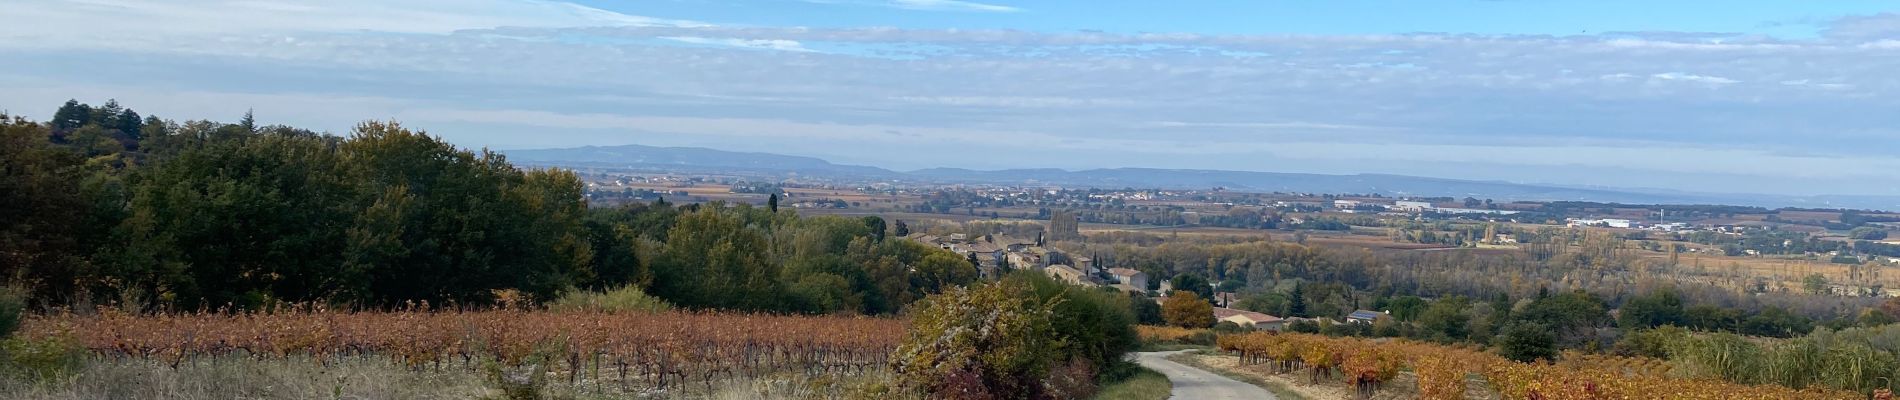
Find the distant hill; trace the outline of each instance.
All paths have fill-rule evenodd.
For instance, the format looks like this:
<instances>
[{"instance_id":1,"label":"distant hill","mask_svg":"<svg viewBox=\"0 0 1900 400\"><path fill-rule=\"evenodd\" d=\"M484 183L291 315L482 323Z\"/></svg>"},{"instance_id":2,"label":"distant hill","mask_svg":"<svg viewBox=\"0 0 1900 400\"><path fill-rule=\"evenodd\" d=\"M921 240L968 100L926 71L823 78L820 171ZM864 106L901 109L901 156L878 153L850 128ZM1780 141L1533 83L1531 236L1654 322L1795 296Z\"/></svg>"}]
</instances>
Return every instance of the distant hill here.
<instances>
[{"instance_id":1,"label":"distant hill","mask_svg":"<svg viewBox=\"0 0 1900 400\"><path fill-rule=\"evenodd\" d=\"M903 172L874 167L836 164L818 158L765 153L725 151L705 148L626 145L554 149L504 151L511 161L547 165L585 165L640 168L684 172L745 173L764 176L788 176L793 175L972 184L1039 184L1075 187L1197 189L1220 187L1238 191L1377 194L1389 196L1442 196L1505 200L1610 202L1640 204L1717 204L1774 207L1807 207L1900 210L1900 196L1791 196L1756 194L1699 193L1652 189L1602 188L1530 184L1379 174L1356 174L1344 175L1184 169L1126 168L1078 170L1040 169L975 170L956 168L934 168Z\"/></svg>"},{"instance_id":2,"label":"distant hill","mask_svg":"<svg viewBox=\"0 0 1900 400\"><path fill-rule=\"evenodd\" d=\"M661 147L637 145L591 146L573 148L521 150L512 150L503 152L511 161L555 165L588 165L661 168L701 171L710 170L747 171L770 175L781 175L789 172L857 177L896 177L902 174L880 168L834 164L817 158L766 153L736 152L694 147Z\"/></svg>"}]
</instances>

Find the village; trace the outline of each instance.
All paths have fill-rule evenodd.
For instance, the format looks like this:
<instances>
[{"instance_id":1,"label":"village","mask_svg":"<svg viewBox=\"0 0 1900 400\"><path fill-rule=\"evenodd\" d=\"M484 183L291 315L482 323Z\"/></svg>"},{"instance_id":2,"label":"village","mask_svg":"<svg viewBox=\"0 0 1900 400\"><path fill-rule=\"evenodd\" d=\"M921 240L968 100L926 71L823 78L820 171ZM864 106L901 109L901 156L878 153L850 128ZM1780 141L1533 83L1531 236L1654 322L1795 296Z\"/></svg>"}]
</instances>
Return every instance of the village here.
<instances>
[{"instance_id":1,"label":"village","mask_svg":"<svg viewBox=\"0 0 1900 400\"><path fill-rule=\"evenodd\" d=\"M1175 289L1168 280L1151 278L1147 273L1129 268L1100 268L1090 257L1070 254L1046 246L1042 236L1031 238L992 234L973 237L962 233L940 236L917 232L905 238L914 242L955 252L974 261L984 279L994 279L1011 270L1024 269L1039 271L1055 279L1072 285L1138 294L1157 303L1163 302ZM1387 311L1356 310L1347 315L1343 321L1324 318L1283 317L1229 307L1239 298L1234 292L1214 292L1212 315L1217 322L1226 322L1248 330L1280 331L1295 323L1308 322L1318 325L1369 324L1390 316Z\"/></svg>"}]
</instances>

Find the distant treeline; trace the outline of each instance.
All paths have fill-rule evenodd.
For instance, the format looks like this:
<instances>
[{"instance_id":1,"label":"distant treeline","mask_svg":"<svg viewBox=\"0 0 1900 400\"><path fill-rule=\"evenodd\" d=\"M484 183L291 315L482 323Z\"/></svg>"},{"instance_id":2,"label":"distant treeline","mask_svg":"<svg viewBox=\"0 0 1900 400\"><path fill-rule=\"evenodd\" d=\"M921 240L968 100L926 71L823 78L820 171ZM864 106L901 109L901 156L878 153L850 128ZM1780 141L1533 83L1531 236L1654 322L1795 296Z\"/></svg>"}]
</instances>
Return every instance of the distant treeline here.
<instances>
[{"instance_id":1,"label":"distant treeline","mask_svg":"<svg viewBox=\"0 0 1900 400\"><path fill-rule=\"evenodd\" d=\"M534 299L552 299L567 290L635 285L681 306L807 313L849 312L888 313L923 295L977 279L974 266L952 253L899 240L885 241L882 219L800 218L789 212L719 204L677 207L663 203L589 210L580 180L569 170L520 170L495 152L462 150L436 137L389 122L365 122L344 138L283 126L258 126L248 114L239 123L175 122L144 116L112 103L97 108L69 101L46 123L0 114L0 280L30 288L35 304L56 306L108 303L186 308L255 307L284 302L320 302L361 307L394 306L408 301L483 305L506 293L523 293Z\"/></svg>"}]
</instances>

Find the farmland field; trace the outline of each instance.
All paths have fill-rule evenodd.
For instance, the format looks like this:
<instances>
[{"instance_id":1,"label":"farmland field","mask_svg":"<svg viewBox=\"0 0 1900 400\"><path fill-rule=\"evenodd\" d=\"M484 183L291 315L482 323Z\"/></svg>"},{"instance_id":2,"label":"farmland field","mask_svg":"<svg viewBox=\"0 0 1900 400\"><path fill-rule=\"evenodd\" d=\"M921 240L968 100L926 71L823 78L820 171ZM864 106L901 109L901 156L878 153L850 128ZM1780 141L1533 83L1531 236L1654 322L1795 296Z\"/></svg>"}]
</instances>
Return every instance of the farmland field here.
<instances>
[{"instance_id":1,"label":"farmland field","mask_svg":"<svg viewBox=\"0 0 1900 400\"><path fill-rule=\"evenodd\" d=\"M625 393L709 389L721 381L787 374L849 375L879 372L905 333L907 321L884 318L670 312L654 314L529 311L427 311L355 312L304 310L263 313L215 313L140 315L104 310L94 315L60 314L29 319L22 334L30 338L70 337L83 349L102 359L150 362L174 368L233 359L305 359L324 364L375 362L415 370L509 371L500 374L529 375Z\"/></svg>"}]
</instances>

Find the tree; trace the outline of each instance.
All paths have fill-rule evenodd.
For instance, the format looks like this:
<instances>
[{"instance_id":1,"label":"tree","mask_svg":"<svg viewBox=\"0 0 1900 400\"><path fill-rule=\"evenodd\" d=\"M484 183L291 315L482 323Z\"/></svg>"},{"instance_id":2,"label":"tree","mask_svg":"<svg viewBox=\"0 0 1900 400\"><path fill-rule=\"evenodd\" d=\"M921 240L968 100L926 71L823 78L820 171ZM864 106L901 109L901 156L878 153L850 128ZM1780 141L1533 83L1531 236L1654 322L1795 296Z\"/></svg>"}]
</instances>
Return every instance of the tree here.
<instances>
[{"instance_id":1,"label":"tree","mask_svg":"<svg viewBox=\"0 0 1900 400\"><path fill-rule=\"evenodd\" d=\"M1161 325L1167 323L1162 314L1161 305L1149 297L1143 294L1135 292L1131 292L1128 294L1132 312L1138 323L1144 325Z\"/></svg>"},{"instance_id":2,"label":"tree","mask_svg":"<svg viewBox=\"0 0 1900 400\"><path fill-rule=\"evenodd\" d=\"M1034 271L1022 271L1004 276L1004 284L1018 284L1029 289L1028 294L1041 304L1054 305L1051 326L1063 340L1059 352L1070 357L1079 357L1088 361L1095 371L1107 370L1123 360L1123 354L1140 346L1140 339L1135 330L1136 318L1129 302L1134 299L1112 290L1106 291L1080 287L1058 281L1046 274Z\"/></svg>"},{"instance_id":3,"label":"tree","mask_svg":"<svg viewBox=\"0 0 1900 400\"><path fill-rule=\"evenodd\" d=\"M1393 317L1401 321L1412 321L1425 311L1428 306L1427 302L1416 296L1402 296L1393 299L1385 303L1384 309L1390 312Z\"/></svg>"},{"instance_id":4,"label":"tree","mask_svg":"<svg viewBox=\"0 0 1900 400\"><path fill-rule=\"evenodd\" d=\"M258 131L258 126L256 125L256 121L254 117L254 113L252 109L247 109L247 110L236 125L248 133L254 133Z\"/></svg>"},{"instance_id":5,"label":"tree","mask_svg":"<svg viewBox=\"0 0 1900 400\"><path fill-rule=\"evenodd\" d=\"M1164 320L1171 325L1187 328L1204 328L1211 327L1215 322L1212 305L1192 292L1177 290L1168 296L1162 305L1162 312Z\"/></svg>"},{"instance_id":6,"label":"tree","mask_svg":"<svg viewBox=\"0 0 1900 400\"><path fill-rule=\"evenodd\" d=\"M779 211L779 196L775 193L769 196L768 201L768 208L770 212L775 213Z\"/></svg>"},{"instance_id":7,"label":"tree","mask_svg":"<svg viewBox=\"0 0 1900 400\"><path fill-rule=\"evenodd\" d=\"M895 236L900 237L907 237L911 234L909 227L904 221L900 220L896 220L895 223L894 232Z\"/></svg>"},{"instance_id":8,"label":"tree","mask_svg":"<svg viewBox=\"0 0 1900 400\"><path fill-rule=\"evenodd\" d=\"M53 118L50 122L52 127L51 137L55 138L53 143L60 143L57 137L62 135L88 123L91 119L92 111L90 106L80 103L74 99L70 99L54 113Z\"/></svg>"},{"instance_id":9,"label":"tree","mask_svg":"<svg viewBox=\"0 0 1900 400\"><path fill-rule=\"evenodd\" d=\"M1436 300L1421 312L1417 319L1422 334L1428 334L1435 338L1443 341L1462 340L1468 336L1470 317L1464 313L1470 302L1464 297L1447 297Z\"/></svg>"},{"instance_id":10,"label":"tree","mask_svg":"<svg viewBox=\"0 0 1900 400\"><path fill-rule=\"evenodd\" d=\"M1172 290L1181 291L1191 291L1198 295L1204 299L1213 299L1213 289L1207 280L1199 275L1190 273L1176 274L1171 280Z\"/></svg>"},{"instance_id":11,"label":"tree","mask_svg":"<svg viewBox=\"0 0 1900 400\"><path fill-rule=\"evenodd\" d=\"M1635 297L1626 302L1619 311L1617 320L1620 327L1630 330L1653 328L1668 325L1683 326L1687 324L1686 310L1681 299L1673 288L1665 288L1653 292L1647 295Z\"/></svg>"},{"instance_id":12,"label":"tree","mask_svg":"<svg viewBox=\"0 0 1900 400\"><path fill-rule=\"evenodd\" d=\"M870 234L874 241L880 241L884 240L886 234L887 228L885 220L877 216L866 216L862 218L863 223L870 229Z\"/></svg>"},{"instance_id":13,"label":"tree","mask_svg":"<svg viewBox=\"0 0 1900 400\"><path fill-rule=\"evenodd\" d=\"M1288 297L1287 315L1293 317L1309 317L1307 309L1303 282L1295 285Z\"/></svg>"},{"instance_id":14,"label":"tree","mask_svg":"<svg viewBox=\"0 0 1900 400\"><path fill-rule=\"evenodd\" d=\"M1286 294L1274 292L1260 293L1244 296L1231 307L1245 310L1264 313L1271 315L1289 315L1287 309L1289 300Z\"/></svg>"},{"instance_id":15,"label":"tree","mask_svg":"<svg viewBox=\"0 0 1900 400\"><path fill-rule=\"evenodd\" d=\"M1608 324L1610 319L1604 302L1592 294L1579 290L1537 299L1530 303L1521 312L1515 313L1517 319L1537 324L1554 332L1561 343L1568 347L1580 345L1594 337L1593 330Z\"/></svg>"},{"instance_id":16,"label":"tree","mask_svg":"<svg viewBox=\"0 0 1900 400\"><path fill-rule=\"evenodd\" d=\"M1883 229L1869 226L1867 227L1859 227L1851 229L1848 234L1850 239L1859 240L1882 240L1888 238L1888 232Z\"/></svg>"},{"instance_id":17,"label":"tree","mask_svg":"<svg viewBox=\"0 0 1900 400\"><path fill-rule=\"evenodd\" d=\"M1811 295L1827 294L1829 287L1827 278L1823 275L1817 273L1806 276L1802 279L1802 283L1804 291Z\"/></svg>"},{"instance_id":18,"label":"tree","mask_svg":"<svg viewBox=\"0 0 1900 400\"><path fill-rule=\"evenodd\" d=\"M1529 362L1541 359L1552 359L1557 355L1556 338L1546 326L1532 322L1514 322L1505 326L1497 337L1495 345L1498 349L1499 355L1512 360L1523 362Z\"/></svg>"},{"instance_id":19,"label":"tree","mask_svg":"<svg viewBox=\"0 0 1900 400\"><path fill-rule=\"evenodd\" d=\"M0 261L0 281L24 277L32 299L64 299L83 289L78 283L88 278L85 257L87 249L105 244L112 222L95 220L120 207L116 198L90 189L86 182L94 181L85 161L78 154L49 143L49 131L38 123L0 113L0 172L0 222ZM92 203L105 203L97 213Z\"/></svg>"}]
</instances>

